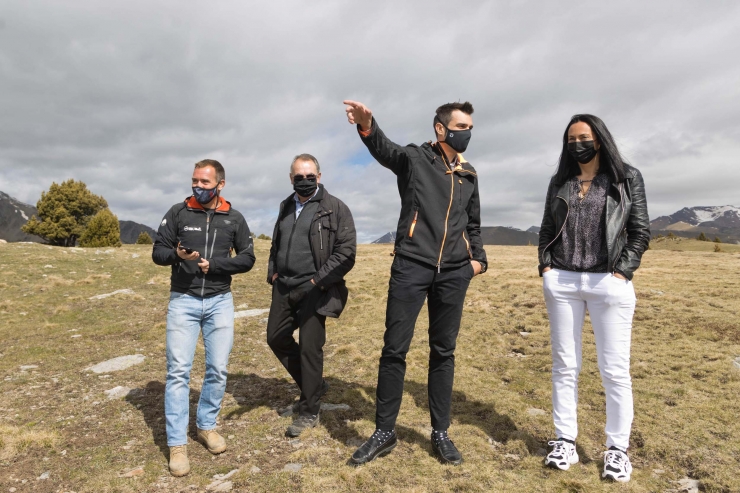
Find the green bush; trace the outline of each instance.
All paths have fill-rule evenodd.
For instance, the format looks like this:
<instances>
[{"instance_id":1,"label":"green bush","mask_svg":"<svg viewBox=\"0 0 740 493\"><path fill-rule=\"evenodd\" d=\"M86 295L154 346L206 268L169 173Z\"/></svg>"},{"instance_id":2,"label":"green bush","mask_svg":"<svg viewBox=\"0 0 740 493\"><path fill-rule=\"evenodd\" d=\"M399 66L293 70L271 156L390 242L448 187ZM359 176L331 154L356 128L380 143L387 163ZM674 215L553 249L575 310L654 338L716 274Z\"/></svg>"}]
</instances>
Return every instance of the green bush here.
<instances>
[{"instance_id":1,"label":"green bush","mask_svg":"<svg viewBox=\"0 0 740 493\"><path fill-rule=\"evenodd\" d=\"M257 238L257 239L266 240L270 241L271 239L270 237L264 234L260 234Z\"/></svg>"},{"instance_id":2,"label":"green bush","mask_svg":"<svg viewBox=\"0 0 740 493\"><path fill-rule=\"evenodd\" d=\"M21 229L27 233L42 237L52 245L73 247L84 232L87 225L91 218L107 206L106 200L88 190L85 183L71 179L58 184L53 182L48 191L42 192L41 199L37 202L38 218L34 215Z\"/></svg>"},{"instance_id":3,"label":"green bush","mask_svg":"<svg viewBox=\"0 0 740 493\"><path fill-rule=\"evenodd\" d=\"M137 238L136 243L137 244L149 245L153 244L153 240L147 232L142 231Z\"/></svg>"},{"instance_id":4,"label":"green bush","mask_svg":"<svg viewBox=\"0 0 740 493\"><path fill-rule=\"evenodd\" d=\"M702 232L698 235L697 240L702 241L710 241L706 236L704 232Z\"/></svg>"},{"instance_id":5,"label":"green bush","mask_svg":"<svg viewBox=\"0 0 740 493\"><path fill-rule=\"evenodd\" d=\"M104 208L94 216L90 220L85 230L80 238L80 246L85 247L121 247L119 222L117 218L108 208Z\"/></svg>"}]
</instances>

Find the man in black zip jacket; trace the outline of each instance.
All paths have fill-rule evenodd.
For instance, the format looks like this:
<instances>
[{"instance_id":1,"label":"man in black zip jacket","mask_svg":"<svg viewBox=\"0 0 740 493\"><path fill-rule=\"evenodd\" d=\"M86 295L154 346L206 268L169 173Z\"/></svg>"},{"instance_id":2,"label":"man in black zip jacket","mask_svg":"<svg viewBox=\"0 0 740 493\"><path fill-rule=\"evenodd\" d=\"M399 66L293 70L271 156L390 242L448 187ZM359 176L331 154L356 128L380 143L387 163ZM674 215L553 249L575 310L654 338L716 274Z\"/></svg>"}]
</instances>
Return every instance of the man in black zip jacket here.
<instances>
[{"instance_id":1,"label":"man in black zip jacket","mask_svg":"<svg viewBox=\"0 0 740 493\"><path fill-rule=\"evenodd\" d=\"M343 277L354 267L356 252L356 233L351 213L345 204L327 192L320 182L320 166L316 158L309 154L295 156L290 169L290 179L295 192L282 202L274 230L268 268L267 282L273 285L272 299L267 328L267 343L301 390L300 400L293 407L296 416L286 432L286 436L297 437L303 430L317 426L320 418L320 399L329 389L323 378L323 348L326 339L325 328L326 316L338 318L347 300L348 293ZM293 332L299 327L299 344L294 341Z\"/></svg>"},{"instance_id":2,"label":"man in black zip jacket","mask_svg":"<svg viewBox=\"0 0 740 493\"><path fill-rule=\"evenodd\" d=\"M193 195L170 209L161 221L151 257L156 264L171 267L171 293L168 307L166 337L167 371L165 394L165 412L167 439L170 450L170 471L175 476L185 476L190 469L186 446L189 420L189 378L198 337L202 330L206 358L206 368L197 411L197 437L211 453L218 454L226 450L226 441L215 431L216 423L226 385L228 359L233 343L234 309L230 287L232 275L249 271L255 262L252 237L244 217L219 195L225 184L225 173L222 165L216 160L203 160L196 164L192 179Z\"/></svg>"},{"instance_id":3,"label":"man in black zip jacket","mask_svg":"<svg viewBox=\"0 0 740 493\"><path fill-rule=\"evenodd\" d=\"M431 438L433 449L443 463L460 464L463 458L447 434L454 376L454 354L466 292L472 277L487 270L487 261L480 234L480 206L477 175L474 168L462 157L470 138L473 108L470 103L449 103L437 108L434 123L437 142L420 145L400 146L390 141L379 128L369 109L361 103L347 100L345 104L349 122L357 125L362 141L376 160L395 174L402 205L396 236L395 249L388 294L384 343L379 365L376 405L376 431L353 455L350 462L358 466L390 452L396 445L395 423L401 403L406 365L405 360L412 339L415 323L424 301L428 300L430 353L428 380L428 394L432 428Z\"/></svg>"}]
</instances>

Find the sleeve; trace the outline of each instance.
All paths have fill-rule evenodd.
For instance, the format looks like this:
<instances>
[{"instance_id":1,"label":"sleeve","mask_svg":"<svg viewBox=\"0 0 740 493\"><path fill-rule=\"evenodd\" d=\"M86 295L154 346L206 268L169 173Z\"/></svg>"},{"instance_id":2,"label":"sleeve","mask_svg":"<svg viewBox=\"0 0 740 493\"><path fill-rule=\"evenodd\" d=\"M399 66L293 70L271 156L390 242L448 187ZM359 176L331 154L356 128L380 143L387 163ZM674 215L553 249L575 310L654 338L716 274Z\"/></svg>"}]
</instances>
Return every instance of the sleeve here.
<instances>
[{"instance_id":1,"label":"sleeve","mask_svg":"<svg viewBox=\"0 0 740 493\"><path fill-rule=\"evenodd\" d=\"M468 221L466 228L470 244L472 255L472 259L477 261L482 265L481 273L487 272L488 267L487 256L483 246L480 227L481 222L480 217L480 202L478 180L476 178L472 197L467 207Z\"/></svg>"},{"instance_id":2,"label":"sleeve","mask_svg":"<svg viewBox=\"0 0 740 493\"><path fill-rule=\"evenodd\" d=\"M152 259L156 265L167 266L174 265L180 261L180 257L177 255L176 248L178 244L178 236L177 215L178 205L175 205L167 212L161 222L157 232L152 252Z\"/></svg>"},{"instance_id":3,"label":"sleeve","mask_svg":"<svg viewBox=\"0 0 740 493\"><path fill-rule=\"evenodd\" d=\"M268 262L267 275L267 281L268 285L273 283L272 279L276 271L276 261L277 251L279 247L278 242L279 242L278 233L284 207L284 201L280 206L278 216L275 224L271 241L271 244Z\"/></svg>"},{"instance_id":4,"label":"sleeve","mask_svg":"<svg viewBox=\"0 0 740 493\"><path fill-rule=\"evenodd\" d=\"M209 274L226 275L231 275L248 272L253 266L255 262L254 245L247 222L243 217L240 217L234 239L233 247L236 253L235 257L209 259Z\"/></svg>"},{"instance_id":5,"label":"sleeve","mask_svg":"<svg viewBox=\"0 0 740 493\"><path fill-rule=\"evenodd\" d=\"M627 242L615 267L615 270L623 274L628 279L632 279L635 271L639 268L642 255L649 245L650 237L650 228L644 181L640 172L636 170L636 175L631 182L631 188L632 204L629 215L626 222Z\"/></svg>"},{"instance_id":6,"label":"sleeve","mask_svg":"<svg viewBox=\"0 0 740 493\"><path fill-rule=\"evenodd\" d=\"M351 212L347 206L340 202L338 209L337 232L331 255L314 276L313 280L315 284L321 288L325 288L342 280L347 273L352 269L355 263L356 255L356 231Z\"/></svg>"},{"instance_id":7,"label":"sleeve","mask_svg":"<svg viewBox=\"0 0 740 493\"><path fill-rule=\"evenodd\" d=\"M406 175L410 160L405 147L396 144L389 140L378 126L375 118L373 118L371 128L368 134L362 131L359 125L357 127L362 141L366 146L373 157L383 166L389 169L396 175Z\"/></svg>"},{"instance_id":8,"label":"sleeve","mask_svg":"<svg viewBox=\"0 0 740 493\"><path fill-rule=\"evenodd\" d=\"M539 264L538 269L541 277L544 268L551 266L552 261L550 252L545 250L556 235L555 228L555 222L550 209L555 186L551 180L547 190L543 215L539 234L538 253Z\"/></svg>"}]
</instances>

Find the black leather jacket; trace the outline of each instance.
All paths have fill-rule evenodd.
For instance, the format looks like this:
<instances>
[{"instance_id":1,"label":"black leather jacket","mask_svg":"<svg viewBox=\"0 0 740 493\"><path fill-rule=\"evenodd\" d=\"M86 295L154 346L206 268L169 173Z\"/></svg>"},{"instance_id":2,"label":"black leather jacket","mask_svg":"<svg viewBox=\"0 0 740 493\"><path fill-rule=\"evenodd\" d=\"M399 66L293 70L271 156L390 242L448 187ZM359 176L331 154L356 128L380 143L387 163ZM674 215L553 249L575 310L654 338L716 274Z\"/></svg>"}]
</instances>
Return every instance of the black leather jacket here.
<instances>
[{"instance_id":1,"label":"black leather jacket","mask_svg":"<svg viewBox=\"0 0 740 493\"><path fill-rule=\"evenodd\" d=\"M626 178L624 182L611 184L606 200L606 236L609 264L609 272L620 272L631 280L634 273L639 267L643 253L647 249L650 239L649 219L643 177L635 167L626 166ZM540 277L544 268L552 265L551 248L559 238L569 213L570 187L563 183L556 183L553 177L548 188L543 218L539 235L539 245L538 252Z\"/></svg>"}]
</instances>

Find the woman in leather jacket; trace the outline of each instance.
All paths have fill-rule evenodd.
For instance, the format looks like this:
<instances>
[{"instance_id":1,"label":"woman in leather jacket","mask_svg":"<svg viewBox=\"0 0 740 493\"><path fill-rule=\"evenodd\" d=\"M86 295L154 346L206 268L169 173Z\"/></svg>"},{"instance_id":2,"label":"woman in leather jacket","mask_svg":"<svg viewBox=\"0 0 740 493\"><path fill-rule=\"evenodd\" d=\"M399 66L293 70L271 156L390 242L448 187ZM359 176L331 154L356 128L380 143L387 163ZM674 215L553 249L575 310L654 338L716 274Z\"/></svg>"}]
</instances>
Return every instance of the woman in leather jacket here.
<instances>
[{"instance_id":1,"label":"woman in leather jacket","mask_svg":"<svg viewBox=\"0 0 740 493\"><path fill-rule=\"evenodd\" d=\"M606 396L606 450L602 477L622 482L629 481L632 468L627 453L633 415L632 383L629 371L631 331L636 299L632 279L650 239L649 220L643 179L639 171L624 162L609 131L601 119L592 115L583 114L572 117L565 131L558 169L548 188L539 239L539 269L551 328L553 401L553 416L557 438L549 443L552 448L545 460L545 465L564 470L579 461L574 442L577 435L577 387L581 364L582 329L586 312L590 315L595 337L598 361Z\"/></svg>"}]
</instances>

